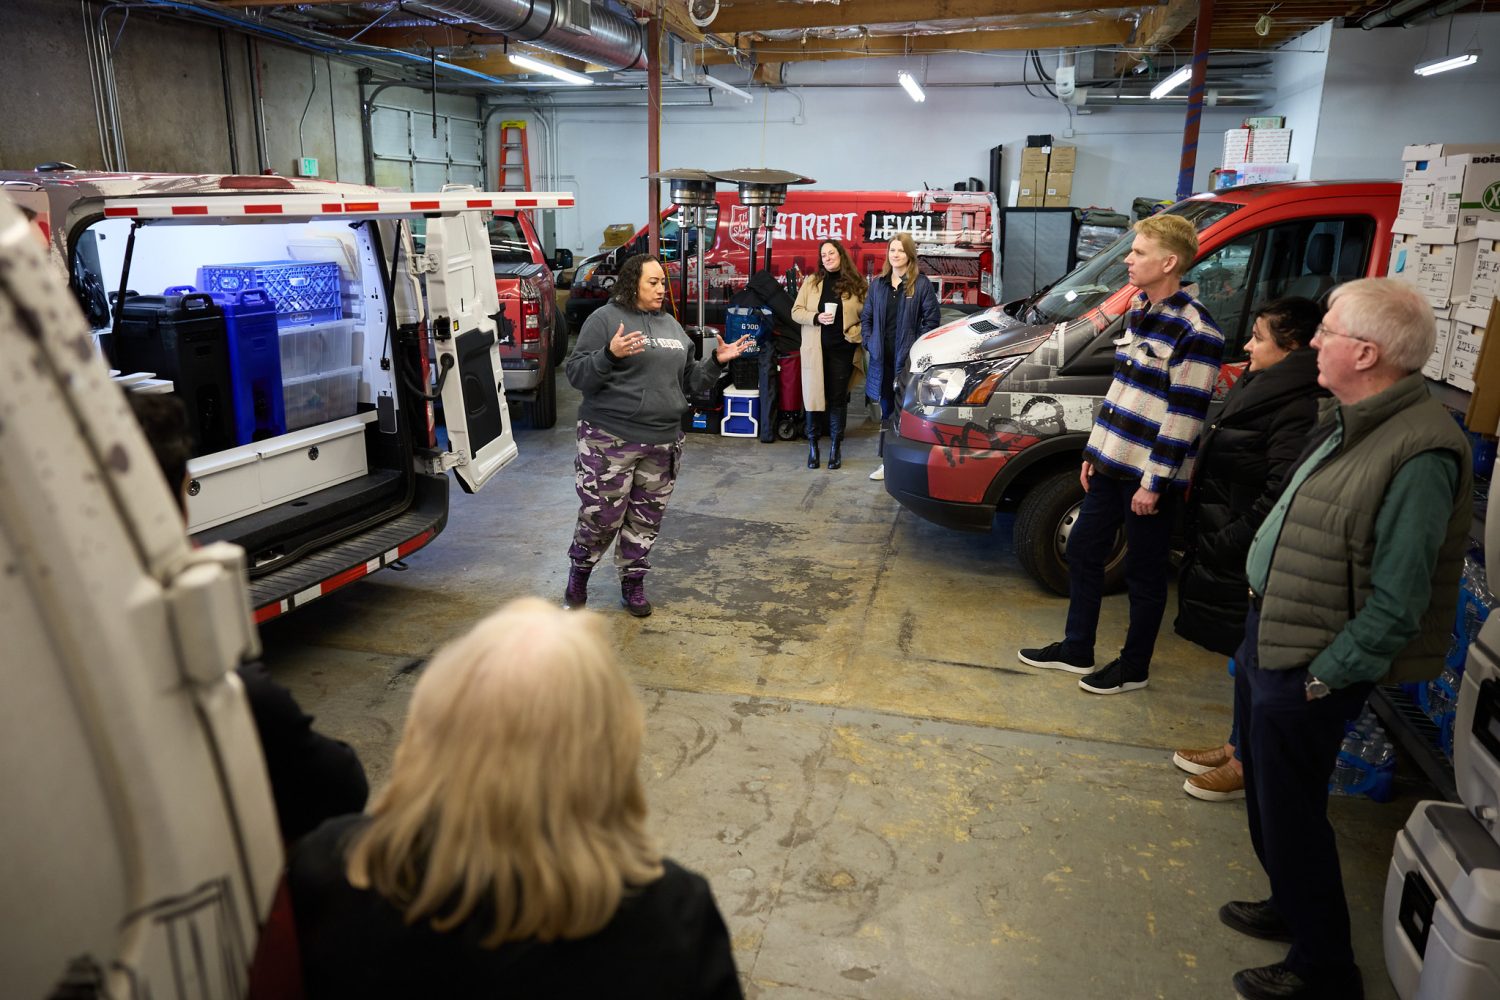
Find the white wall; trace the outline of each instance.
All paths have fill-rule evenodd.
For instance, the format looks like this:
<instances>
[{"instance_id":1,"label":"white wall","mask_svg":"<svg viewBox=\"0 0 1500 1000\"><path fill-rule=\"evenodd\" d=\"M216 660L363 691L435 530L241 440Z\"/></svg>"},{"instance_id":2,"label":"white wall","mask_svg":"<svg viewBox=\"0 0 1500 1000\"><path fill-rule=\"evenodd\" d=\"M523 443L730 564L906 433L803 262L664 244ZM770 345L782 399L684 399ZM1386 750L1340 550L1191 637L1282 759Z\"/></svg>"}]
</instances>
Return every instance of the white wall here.
<instances>
[{"instance_id":1,"label":"white wall","mask_svg":"<svg viewBox=\"0 0 1500 1000\"><path fill-rule=\"evenodd\" d=\"M1330 21L1278 47L1272 58L1276 101L1266 114L1284 116L1288 127L1293 130L1289 161L1298 167L1297 179L1311 179L1321 115L1332 25Z\"/></svg>"},{"instance_id":2,"label":"white wall","mask_svg":"<svg viewBox=\"0 0 1500 1000\"><path fill-rule=\"evenodd\" d=\"M1051 97L1031 97L1020 86L928 87L926 103L914 104L894 82L901 60L864 60L854 64L827 64L827 76L845 86L795 86L772 91L756 86L753 105L716 92L714 107L667 107L664 112L660 165L712 169L765 166L794 170L815 178L819 187L835 189L905 189L948 186L973 176L988 183L990 147L1004 144L1006 181L1018 177L1019 153L1028 134L1048 133L1079 148L1072 203L1112 207L1128 213L1135 196L1171 197L1175 191L1185 110L1181 105L1157 111L1098 109L1072 117L1073 138L1063 137L1071 122L1067 107ZM647 212L645 108L592 107L557 110L559 171L577 185L576 230L559 222L559 245L593 253L607 223L645 224ZM961 59L933 63L925 76L929 84L954 79L1016 80L1020 75L1017 61ZM1205 112L1195 189L1206 189L1208 169L1218 166L1219 135L1240 122L1244 109ZM601 91L588 95L601 103L645 100L642 91ZM705 89L668 90L666 101L704 101ZM818 75L808 65L792 79L811 83ZM739 85L731 70L714 69ZM572 230L576 243L563 239Z\"/></svg>"},{"instance_id":3,"label":"white wall","mask_svg":"<svg viewBox=\"0 0 1500 1000\"><path fill-rule=\"evenodd\" d=\"M295 176L298 158L307 155L319 160L319 176L326 180L365 183L357 67L312 53L267 44L259 47L263 64L262 80L267 108L266 134L267 156L272 169L287 176ZM253 132L248 145L243 138L240 146L253 149ZM245 172L255 172L253 157Z\"/></svg>"},{"instance_id":4,"label":"white wall","mask_svg":"<svg viewBox=\"0 0 1500 1000\"><path fill-rule=\"evenodd\" d=\"M1404 145L1427 142L1476 142L1500 139L1500 13L1445 18L1426 27L1364 31L1355 27L1332 30L1312 174L1313 179L1362 178L1400 178L1400 152ZM1452 52L1476 45L1484 51L1476 65L1430 77L1417 77L1412 70L1417 63L1444 55L1452 19Z\"/></svg>"}]
</instances>

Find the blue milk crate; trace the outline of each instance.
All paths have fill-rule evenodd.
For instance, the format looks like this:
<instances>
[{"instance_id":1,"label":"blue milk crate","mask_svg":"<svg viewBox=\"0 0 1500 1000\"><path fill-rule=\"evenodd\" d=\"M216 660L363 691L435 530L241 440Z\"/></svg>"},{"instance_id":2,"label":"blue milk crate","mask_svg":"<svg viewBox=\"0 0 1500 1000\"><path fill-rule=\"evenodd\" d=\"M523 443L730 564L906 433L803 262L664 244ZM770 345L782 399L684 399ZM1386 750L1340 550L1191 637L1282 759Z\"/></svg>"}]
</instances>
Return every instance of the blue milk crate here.
<instances>
[{"instance_id":1,"label":"blue milk crate","mask_svg":"<svg viewBox=\"0 0 1500 1000\"><path fill-rule=\"evenodd\" d=\"M234 294L212 293L211 297L223 310L228 351L235 443L240 445L286 433L279 336L276 307L265 290L251 288ZM171 286L163 295L190 294L197 290L192 286Z\"/></svg>"},{"instance_id":2,"label":"blue milk crate","mask_svg":"<svg viewBox=\"0 0 1500 1000\"><path fill-rule=\"evenodd\" d=\"M282 325L311 323L340 319L342 315L342 291L339 264L332 262L287 260L200 266L197 272L197 286L208 292L232 295L250 288L263 289L275 305L279 321Z\"/></svg>"}]
</instances>

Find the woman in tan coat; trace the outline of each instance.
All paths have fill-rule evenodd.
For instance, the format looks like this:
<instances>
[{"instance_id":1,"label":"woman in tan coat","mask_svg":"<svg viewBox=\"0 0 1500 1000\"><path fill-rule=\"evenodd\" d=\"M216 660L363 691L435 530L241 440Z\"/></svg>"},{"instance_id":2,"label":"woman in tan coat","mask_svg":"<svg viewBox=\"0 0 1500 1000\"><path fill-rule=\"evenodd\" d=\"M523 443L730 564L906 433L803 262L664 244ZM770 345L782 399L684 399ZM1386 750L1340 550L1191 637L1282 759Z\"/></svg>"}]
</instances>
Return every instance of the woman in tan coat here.
<instances>
[{"instance_id":1,"label":"woman in tan coat","mask_svg":"<svg viewBox=\"0 0 1500 1000\"><path fill-rule=\"evenodd\" d=\"M831 445L827 469L838 470L842 463L841 448L845 431L850 381L853 373L855 353L861 341L860 317L868 283L860 276L845 246L830 239L820 245L819 268L802 282L791 315L796 322L819 329L819 337L804 337L801 352L806 433L809 441L807 468L818 468L820 463L818 443L820 410L826 409Z\"/></svg>"}]
</instances>

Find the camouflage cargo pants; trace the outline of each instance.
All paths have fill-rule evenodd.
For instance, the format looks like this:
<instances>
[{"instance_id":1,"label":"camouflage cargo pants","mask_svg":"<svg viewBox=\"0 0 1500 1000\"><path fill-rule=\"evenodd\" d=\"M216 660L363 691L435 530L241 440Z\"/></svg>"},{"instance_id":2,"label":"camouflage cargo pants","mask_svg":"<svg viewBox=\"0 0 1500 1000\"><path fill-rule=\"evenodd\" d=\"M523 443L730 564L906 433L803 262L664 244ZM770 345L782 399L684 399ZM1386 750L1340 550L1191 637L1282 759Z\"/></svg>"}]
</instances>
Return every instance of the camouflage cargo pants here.
<instances>
[{"instance_id":1,"label":"camouflage cargo pants","mask_svg":"<svg viewBox=\"0 0 1500 1000\"><path fill-rule=\"evenodd\" d=\"M670 444L645 444L626 442L582 420L577 425L577 455L575 461L575 483L581 506L568 558L575 567L593 568L614 540L615 558L621 577L644 574L650 567L648 556L659 532L667 501L675 485L682 448L682 436Z\"/></svg>"}]
</instances>

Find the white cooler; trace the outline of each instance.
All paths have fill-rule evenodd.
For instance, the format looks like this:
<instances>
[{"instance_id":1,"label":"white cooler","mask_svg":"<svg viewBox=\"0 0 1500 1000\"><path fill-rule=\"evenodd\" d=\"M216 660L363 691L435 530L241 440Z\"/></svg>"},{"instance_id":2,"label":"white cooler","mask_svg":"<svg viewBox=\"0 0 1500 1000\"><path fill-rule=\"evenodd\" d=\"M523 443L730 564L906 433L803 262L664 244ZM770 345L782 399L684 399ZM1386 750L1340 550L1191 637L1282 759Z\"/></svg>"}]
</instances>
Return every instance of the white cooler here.
<instances>
[{"instance_id":1,"label":"white cooler","mask_svg":"<svg viewBox=\"0 0 1500 1000\"><path fill-rule=\"evenodd\" d=\"M1500 995L1500 846L1463 806L1432 801L1419 803L1397 838L1385 894L1383 928L1385 958L1389 976L1401 1000L1493 1000Z\"/></svg>"},{"instance_id":2,"label":"white cooler","mask_svg":"<svg viewBox=\"0 0 1500 1000\"><path fill-rule=\"evenodd\" d=\"M1454 726L1454 771L1459 796L1495 839L1500 840L1500 610L1487 620L1469 651L1466 669L1461 682ZM1500 578L1500 566L1493 574Z\"/></svg>"}]
</instances>

